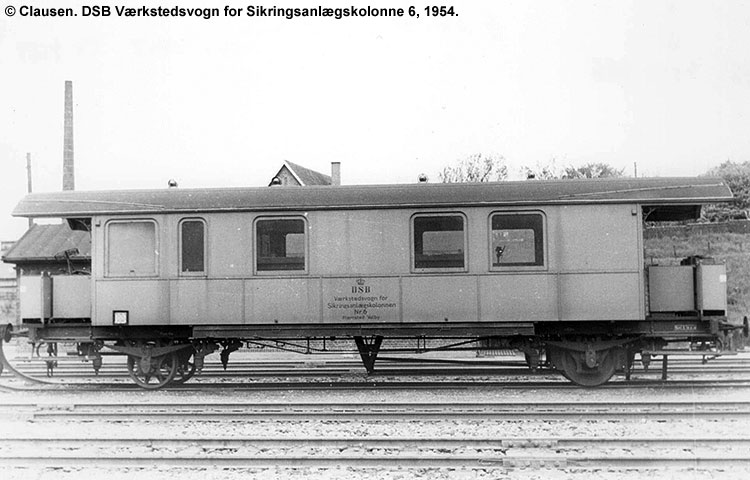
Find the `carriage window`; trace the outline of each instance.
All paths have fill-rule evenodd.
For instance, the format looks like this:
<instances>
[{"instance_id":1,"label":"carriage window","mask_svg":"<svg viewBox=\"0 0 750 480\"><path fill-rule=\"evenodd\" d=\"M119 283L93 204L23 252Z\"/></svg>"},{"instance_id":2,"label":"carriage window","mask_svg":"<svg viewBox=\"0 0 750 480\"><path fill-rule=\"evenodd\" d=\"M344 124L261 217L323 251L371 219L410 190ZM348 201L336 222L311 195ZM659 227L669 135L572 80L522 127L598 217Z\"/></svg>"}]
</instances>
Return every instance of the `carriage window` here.
<instances>
[{"instance_id":1,"label":"carriage window","mask_svg":"<svg viewBox=\"0 0 750 480\"><path fill-rule=\"evenodd\" d=\"M463 269L465 265L465 247L464 218L460 215L436 215L434 216L418 216L413 218L414 244L414 269Z\"/></svg>"},{"instance_id":2,"label":"carriage window","mask_svg":"<svg viewBox=\"0 0 750 480\"><path fill-rule=\"evenodd\" d=\"M155 221L131 221L127 222L113 222L107 225L107 275L114 276L148 276L156 274L157 258L158 254Z\"/></svg>"},{"instance_id":3,"label":"carriage window","mask_svg":"<svg viewBox=\"0 0 750 480\"><path fill-rule=\"evenodd\" d=\"M494 269L517 266L544 266L543 217L540 213L524 213L522 214L494 214L491 218L491 264Z\"/></svg>"},{"instance_id":4,"label":"carriage window","mask_svg":"<svg viewBox=\"0 0 750 480\"><path fill-rule=\"evenodd\" d=\"M185 220L180 223L180 270L182 274L205 273L205 223L201 220Z\"/></svg>"},{"instance_id":5,"label":"carriage window","mask_svg":"<svg viewBox=\"0 0 750 480\"><path fill-rule=\"evenodd\" d=\"M256 264L256 270L260 272L265 271L302 271L306 270L305 261L305 223L303 219L295 219L285 218L283 219L264 219L256 221L256 243L257 247Z\"/></svg>"}]
</instances>

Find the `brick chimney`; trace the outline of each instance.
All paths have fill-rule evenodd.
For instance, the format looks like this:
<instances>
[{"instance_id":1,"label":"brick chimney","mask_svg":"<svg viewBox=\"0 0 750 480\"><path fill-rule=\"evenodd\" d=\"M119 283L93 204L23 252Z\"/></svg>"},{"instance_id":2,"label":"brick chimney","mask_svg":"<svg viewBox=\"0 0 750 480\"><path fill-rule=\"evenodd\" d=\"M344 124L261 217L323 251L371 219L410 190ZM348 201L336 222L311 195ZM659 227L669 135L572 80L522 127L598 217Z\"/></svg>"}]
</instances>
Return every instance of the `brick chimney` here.
<instances>
[{"instance_id":1,"label":"brick chimney","mask_svg":"<svg viewBox=\"0 0 750 480\"><path fill-rule=\"evenodd\" d=\"M331 162L331 185L336 186L341 185L341 166L340 162Z\"/></svg>"},{"instance_id":2,"label":"brick chimney","mask_svg":"<svg viewBox=\"0 0 750 480\"><path fill-rule=\"evenodd\" d=\"M74 159L73 136L73 100L72 81L65 81L65 95L64 118L64 136L63 159L63 190L75 190L74 171Z\"/></svg>"}]
</instances>

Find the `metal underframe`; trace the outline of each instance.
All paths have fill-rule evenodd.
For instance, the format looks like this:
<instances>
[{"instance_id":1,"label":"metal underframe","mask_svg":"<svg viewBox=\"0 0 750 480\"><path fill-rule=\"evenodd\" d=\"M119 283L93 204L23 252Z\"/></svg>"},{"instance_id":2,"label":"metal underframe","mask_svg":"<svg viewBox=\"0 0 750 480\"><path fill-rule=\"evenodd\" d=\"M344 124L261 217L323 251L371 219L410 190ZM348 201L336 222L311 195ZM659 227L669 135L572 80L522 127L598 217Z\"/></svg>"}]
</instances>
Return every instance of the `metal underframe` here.
<instances>
[{"instance_id":1,"label":"metal underframe","mask_svg":"<svg viewBox=\"0 0 750 480\"><path fill-rule=\"evenodd\" d=\"M707 319L690 318L631 321L567 321L543 322L470 322L432 323L405 323L362 325L311 324L261 325L230 325L180 326L159 325L151 326L93 326L89 323L69 324L25 325L30 340L63 341L122 340L151 339L241 339L288 340L310 338L341 337L430 338L467 338L486 337L509 338L515 337L560 338L571 336L581 336L581 332L586 332L586 336L659 338L672 341L681 340L697 340L714 338L721 332L743 327L728 324L724 316Z\"/></svg>"}]
</instances>

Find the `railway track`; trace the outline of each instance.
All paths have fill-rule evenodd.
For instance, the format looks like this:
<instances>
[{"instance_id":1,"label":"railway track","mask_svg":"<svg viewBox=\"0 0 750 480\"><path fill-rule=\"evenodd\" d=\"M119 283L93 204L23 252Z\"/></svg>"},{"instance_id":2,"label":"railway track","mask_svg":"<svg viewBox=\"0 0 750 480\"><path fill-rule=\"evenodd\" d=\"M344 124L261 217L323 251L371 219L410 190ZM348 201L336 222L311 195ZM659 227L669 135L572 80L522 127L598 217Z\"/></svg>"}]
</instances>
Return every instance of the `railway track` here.
<instances>
[{"instance_id":1,"label":"railway track","mask_svg":"<svg viewBox=\"0 0 750 480\"><path fill-rule=\"evenodd\" d=\"M220 364L207 365L201 373L202 377L210 378L234 376L272 377L288 375L303 377L346 375L362 373L362 367L360 363L322 364L311 365L304 362L294 363L287 362L278 364L259 364L245 363L233 366L225 372ZM428 376L471 373L488 375L493 374L499 375L532 374L525 365L468 365L446 366L429 364L416 367L384 362L376 370L376 375L421 375ZM58 362L51 376L71 378L82 378L94 375L103 378L127 378L125 363L104 365L96 375L89 365ZM693 363L681 365L670 365L670 374L703 374L714 373L747 374L750 378L750 364L697 365ZM20 371L33 376L47 376L46 360L22 361ZM659 374L658 369L645 370L641 368L634 368L633 375ZM543 369L539 369L540 375L547 372Z\"/></svg>"},{"instance_id":2,"label":"railway track","mask_svg":"<svg viewBox=\"0 0 750 480\"><path fill-rule=\"evenodd\" d=\"M268 379L228 376L212 378L198 377L185 384L168 386L166 390L184 392L231 391L237 392L298 390L302 391L389 390L399 390L428 391L436 389L448 390L453 389L461 390L478 388L497 389L539 389L561 391L579 391L581 387L565 382L552 372L538 372L534 374L525 374L473 376L464 374L459 380L448 375L441 379L429 379L421 377L406 380L402 374L367 376L361 373L342 377L319 374L297 379L297 375L279 375ZM32 383L5 376L0 378L0 392L89 391L95 392L112 391L128 392L142 390L127 377L85 377L82 381L70 382L69 377L39 378L42 383ZM750 376L729 375L724 378L671 378L664 382L656 375L649 378L636 378L629 381L619 378L597 388L603 390L625 390L635 388L656 388L660 390L688 391L735 388L744 389L750 388Z\"/></svg>"},{"instance_id":3,"label":"railway track","mask_svg":"<svg viewBox=\"0 0 750 480\"><path fill-rule=\"evenodd\" d=\"M30 420L71 420L80 421L101 420L114 421L136 417L142 420L177 420L192 415L211 421L240 421L273 418L279 420L401 420L405 419L508 420L532 419L552 420L565 419L581 420L666 419L686 417L693 419L750 418L750 402L724 401L696 402L543 402L457 403L416 402L402 403L395 402L381 403L322 402L308 403L221 403L217 402L207 403L140 403L136 405L124 405L120 403L56 403L52 404L0 403L0 417L19 418Z\"/></svg>"},{"instance_id":4,"label":"railway track","mask_svg":"<svg viewBox=\"0 0 750 480\"><path fill-rule=\"evenodd\" d=\"M550 388L564 390L578 390L581 388L565 381L552 371L542 370L531 372L527 369L508 372L503 370L485 371L463 370L460 374L448 372L426 374L422 372L395 370L384 370L370 376L361 371L348 371L344 373L333 373L325 371L309 372L297 370L285 370L266 376L225 372L196 376L187 383L167 386L168 390L191 391L226 389L237 390L273 390L296 389L308 390L347 389L412 389L489 387L487 388ZM65 388L76 390L110 390L127 391L139 389L127 375L119 372L103 373L97 376L80 372L70 375L63 372L49 377L22 369L23 374L34 376L35 382L20 380L7 373L0 376L0 390L14 391L18 390L37 391ZM669 381L662 381L659 373L635 375L628 382L621 375L597 389L618 389L638 387L655 387L672 389L723 388L732 387L745 388L750 387L750 375L743 372L722 372L710 376L702 371L685 373L678 372L670 375Z\"/></svg>"},{"instance_id":5,"label":"railway track","mask_svg":"<svg viewBox=\"0 0 750 480\"><path fill-rule=\"evenodd\" d=\"M735 466L750 465L750 437L678 439L577 437L561 438L449 438L441 437L419 438L308 438L274 438L260 437L227 439L214 437L166 438L48 438L16 436L0 440L0 461L6 465L62 466L69 465L139 467L157 462L163 466L225 466L287 467L314 466L391 467L486 468L535 466L559 468L574 467L600 468L653 466L666 467L716 467L732 462Z\"/></svg>"},{"instance_id":6,"label":"railway track","mask_svg":"<svg viewBox=\"0 0 750 480\"><path fill-rule=\"evenodd\" d=\"M486 401L495 394L463 392L459 394L441 393L441 401L421 401L415 391L405 396L416 401L382 400L391 396L385 392L372 399L365 393L349 393L340 398L367 398L367 401L334 401L338 393L327 388L325 394L301 391L288 399L286 395L236 394L224 390L207 398L183 395L181 390L159 392L152 400L134 387L111 402L96 400L97 396L66 391L64 395L23 395L17 400L0 399L0 477L19 478L67 470L83 477L110 471L144 476L161 475L166 471L184 478L199 478L208 469L222 469L222 475L250 475L308 479L311 471L327 478L332 471L344 474L369 468L374 479L396 472L432 472L437 478L457 469L497 478L512 469L534 472L568 472L591 475L604 470L611 472L655 471L681 478L680 471L702 476L724 471L724 478L742 478L750 469L750 436L744 428L750 418L750 401L721 401L721 394L696 400L632 400L623 401L618 395L598 394L610 400L568 401L582 390L561 382L566 388L559 401L524 401L507 394L505 401ZM732 425L733 434L713 433L711 425ZM698 434L686 435L678 427L692 424ZM739 475L726 476L727 468Z\"/></svg>"},{"instance_id":7,"label":"railway track","mask_svg":"<svg viewBox=\"0 0 750 480\"><path fill-rule=\"evenodd\" d=\"M467 380L457 381L445 381L433 382L421 380L413 381L377 381L365 380L353 382L343 381L291 381L244 383L231 382L209 383L197 382L186 385L170 386L166 390L185 393L218 392L262 392L297 391L318 392L337 391L397 391L401 390L418 391L484 389L516 389L520 390L529 389L549 391L579 391L580 387L571 385L561 380L539 381L525 380L507 381ZM674 391L695 392L700 390L735 389L745 390L750 388L750 380L718 380L658 381L611 382L604 386L597 388L603 390L627 390L648 388L660 391ZM0 384L0 392L127 392L142 391L138 386L125 383L83 383L79 384L66 384L29 386L22 384Z\"/></svg>"},{"instance_id":8,"label":"railway track","mask_svg":"<svg viewBox=\"0 0 750 480\"><path fill-rule=\"evenodd\" d=\"M375 375L366 375L360 361L351 355L334 354L290 360L271 353L251 353L242 355L225 370L217 359L208 359L201 374L182 385L169 385L169 389L181 390L226 389L238 390L327 389L413 389L487 387L553 388L560 389L578 388L564 381L556 372L541 368L533 372L529 370L524 361L517 357L505 357L501 360L468 358L380 357ZM39 390L60 388L127 391L135 388L128 374L123 356L106 356L99 372L95 376L90 364L75 356L35 357L17 354L10 362L22 373L37 380L34 384L13 379L8 370L0 375L0 391ZM668 382L661 381L660 368L644 369L640 362L635 365L630 382L619 376L600 388L660 387L673 389L688 388L705 388L750 387L750 354L741 354L737 356L716 358L704 363L700 357L670 358L670 374Z\"/></svg>"},{"instance_id":9,"label":"railway track","mask_svg":"<svg viewBox=\"0 0 750 480\"><path fill-rule=\"evenodd\" d=\"M232 362L226 370L218 361L208 360L200 376L204 377L250 376L259 377L272 377L291 375L302 377L309 376L358 374L364 372L361 361L338 357L331 359L307 359L298 361L282 360L256 360ZM471 373L508 375L517 374L532 374L523 360L480 360L450 359L446 360L390 357L381 357L378 361L376 371L377 375L438 375ZM68 377L91 377L94 373L92 367L81 359L70 357L26 357L17 357L11 361L19 370L28 375ZM695 358L670 358L670 373L677 374L721 373L750 374L750 355L739 358L713 359L705 363ZM105 362L95 376L118 378L127 376L125 359L121 357L105 357ZM659 374L658 361L655 366L646 370L639 362L633 369L633 375ZM55 362L53 370L49 371L48 362ZM538 373L548 373L543 369L539 369Z\"/></svg>"}]
</instances>

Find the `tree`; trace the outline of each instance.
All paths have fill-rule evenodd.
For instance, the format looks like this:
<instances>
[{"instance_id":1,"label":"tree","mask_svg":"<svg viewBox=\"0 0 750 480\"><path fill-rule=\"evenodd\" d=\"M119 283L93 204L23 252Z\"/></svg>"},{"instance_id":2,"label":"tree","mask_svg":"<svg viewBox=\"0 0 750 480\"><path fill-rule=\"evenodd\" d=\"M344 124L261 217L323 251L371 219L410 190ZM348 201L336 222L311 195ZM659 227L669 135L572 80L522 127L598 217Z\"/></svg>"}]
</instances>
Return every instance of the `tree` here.
<instances>
[{"instance_id":1,"label":"tree","mask_svg":"<svg viewBox=\"0 0 750 480\"><path fill-rule=\"evenodd\" d=\"M607 178L622 177L623 175L624 169L617 169L606 163L596 162L577 167L570 166L565 168L565 170L561 178L566 179L589 178Z\"/></svg>"},{"instance_id":2,"label":"tree","mask_svg":"<svg viewBox=\"0 0 750 480\"><path fill-rule=\"evenodd\" d=\"M533 167L525 166L521 168L521 172L526 179L549 180L560 179L563 174L562 170L557 165L554 158L549 164L543 165L539 162Z\"/></svg>"},{"instance_id":3,"label":"tree","mask_svg":"<svg viewBox=\"0 0 750 480\"><path fill-rule=\"evenodd\" d=\"M704 176L720 177L727 183L735 197L734 201L724 204L719 204L707 205L703 210L703 218L711 222L732 220L733 219L745 219L750 208L750 160L740 164L730 161L726 161L720 165L709 170Z\"/></svg>"},{"instance_id":4,"label":"tree","mask_svg":"<svg viewBox=\"0 0 750 480\"><path fill-rule=\"evenodd\" d=\"M605 163L589 163L579 167L569 166L562 168L558 167L554 159L548 164L544 165L538 164L534 167L522 166L522 173L528 178L532 178L541 180L564 179L622 177L625 169L617 169L610 165Z\"/></svg>"},{"instance_id":5,"label":"tree","mask_svg":"<svg viewBox=\"0 0 750 480\"><path fill-rule=\"evenodd\" d=\"M482 182L501 181L507 179L507 167L505 164L505 160L502 156L494 154L484 155L481 153L477 153L460 160L453 166L446 166L438 175L441 182L446 183L473 182Z\"/></svg>"}]
</instances>

